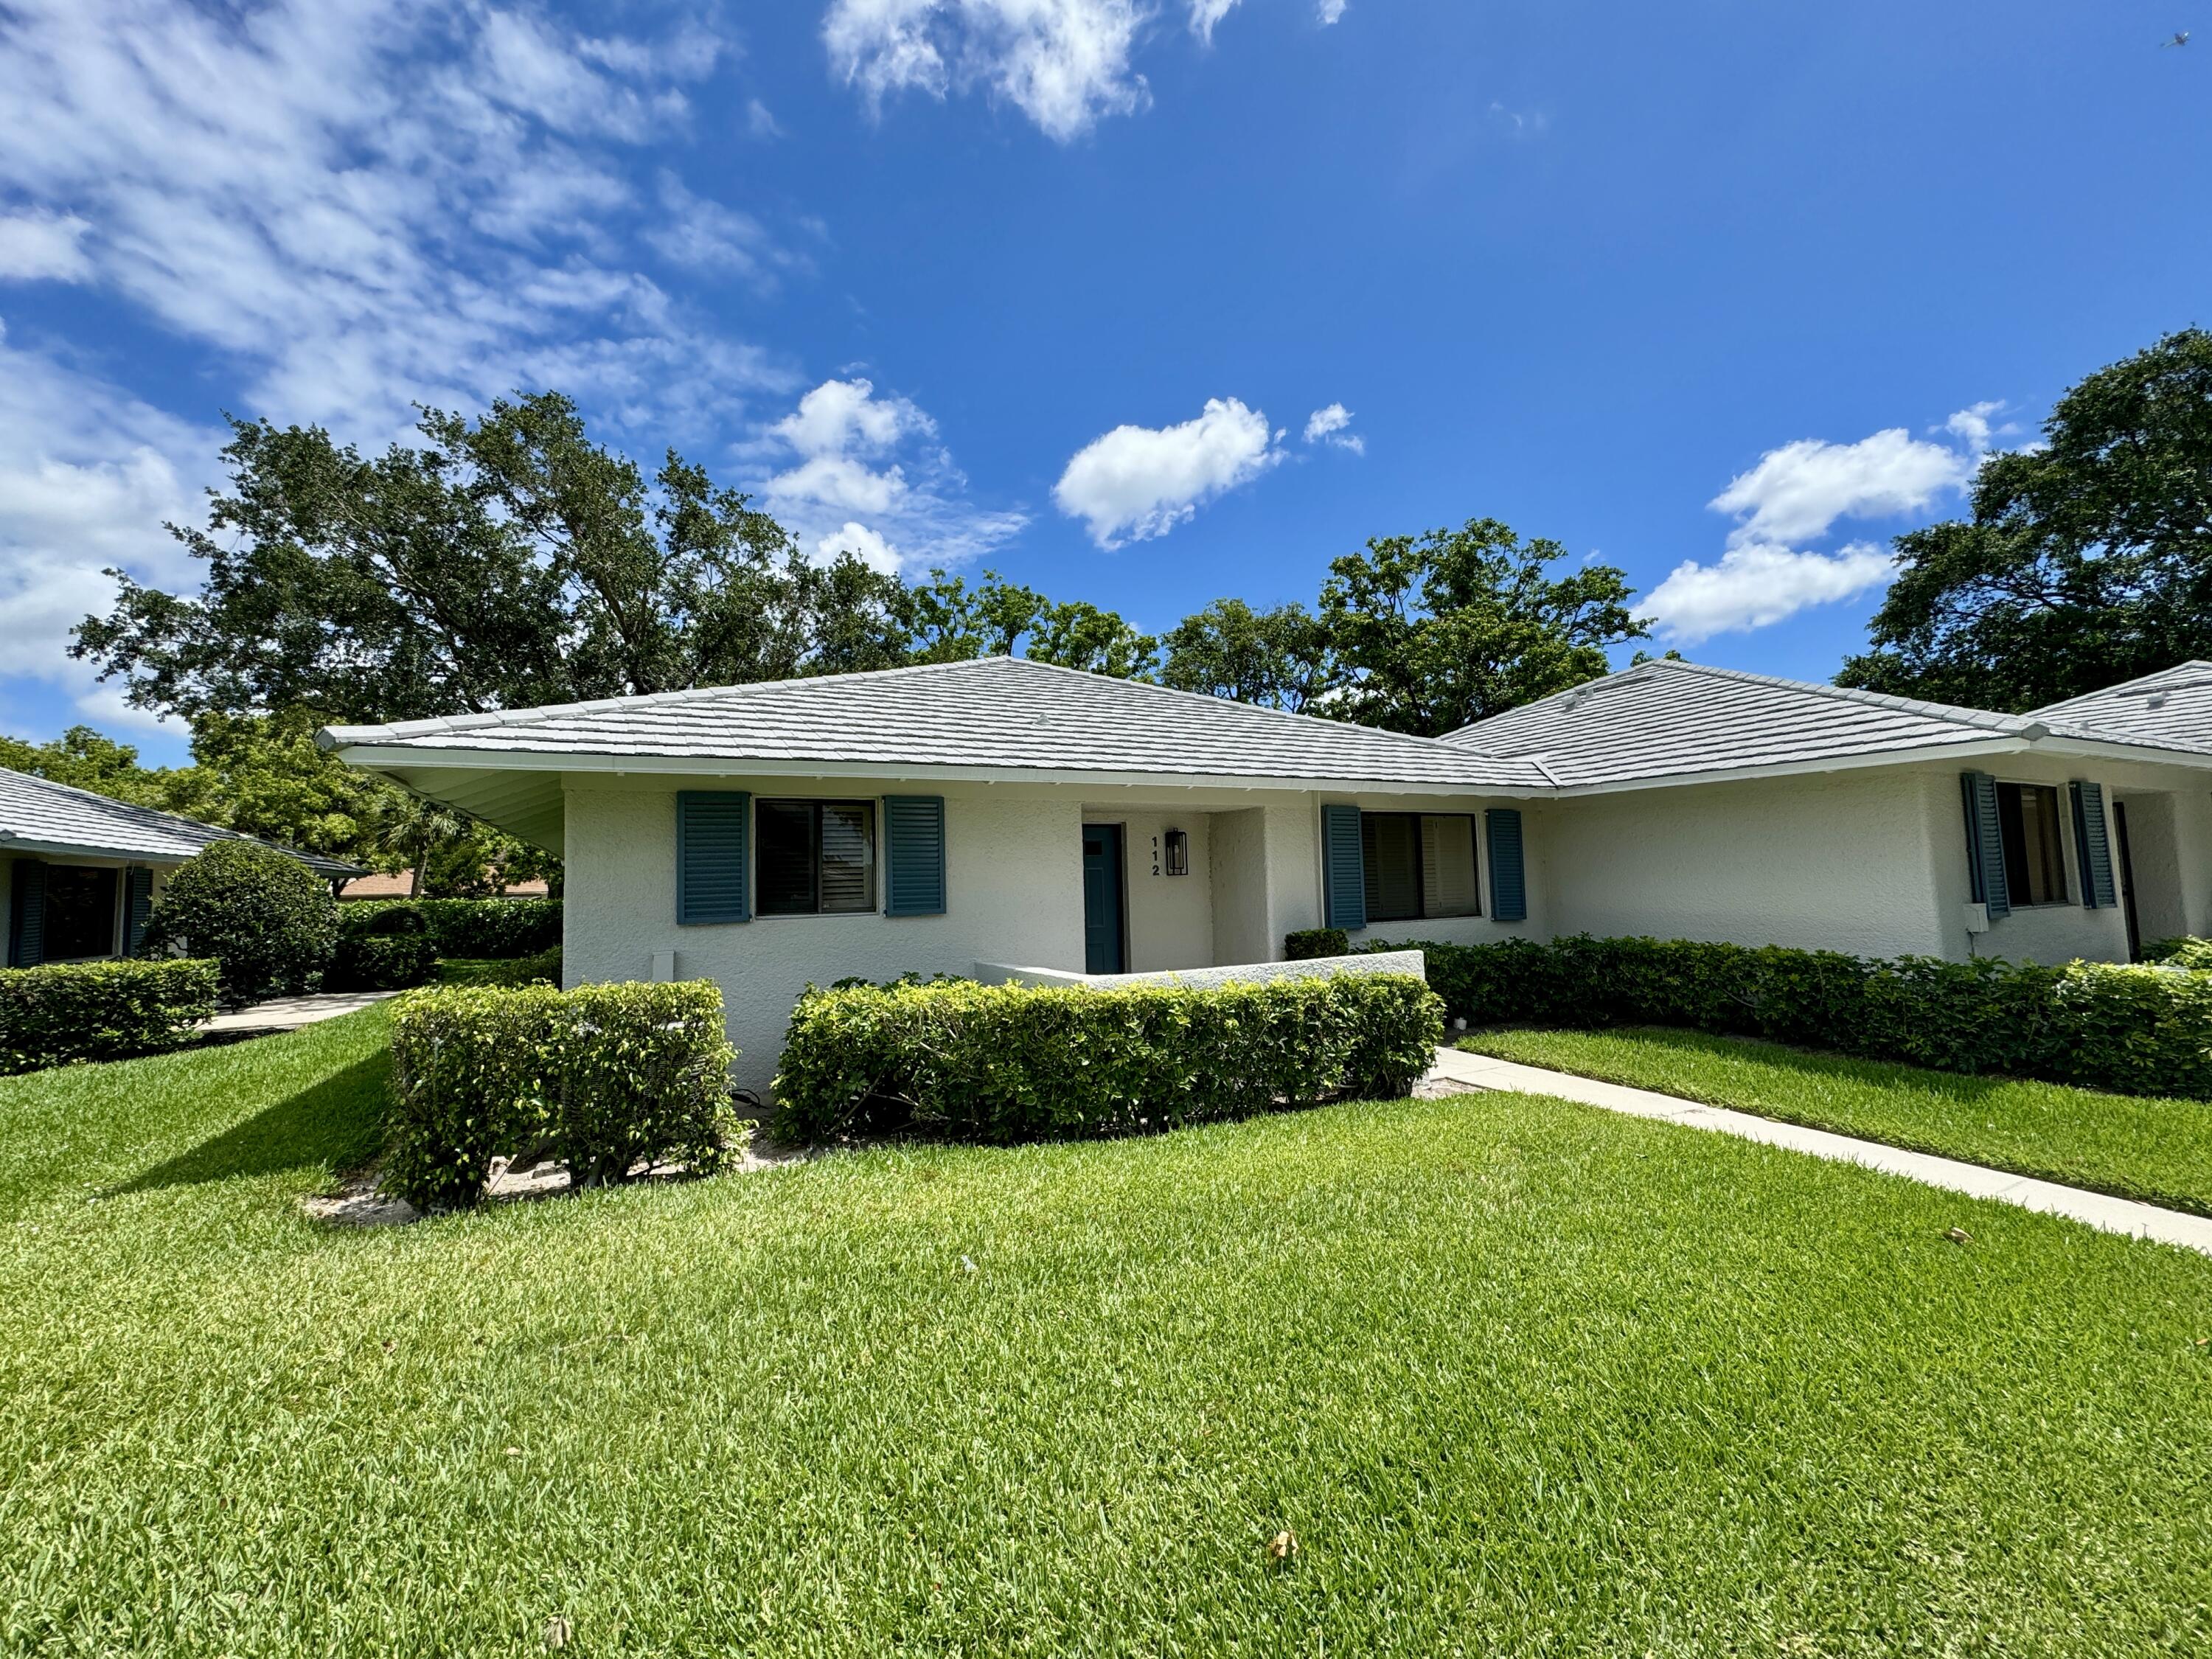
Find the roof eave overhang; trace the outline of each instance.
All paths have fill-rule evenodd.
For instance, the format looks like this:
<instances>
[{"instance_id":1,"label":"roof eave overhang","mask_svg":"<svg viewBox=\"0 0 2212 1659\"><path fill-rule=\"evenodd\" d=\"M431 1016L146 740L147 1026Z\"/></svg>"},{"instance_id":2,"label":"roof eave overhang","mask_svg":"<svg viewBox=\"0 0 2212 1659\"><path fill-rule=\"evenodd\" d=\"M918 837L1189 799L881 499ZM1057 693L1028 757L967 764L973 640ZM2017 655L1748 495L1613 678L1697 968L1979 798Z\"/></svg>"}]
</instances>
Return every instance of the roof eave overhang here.
<instances>
[{"instance_id":1,"label":"roof eave overhang","mask_svg":"<svg viewBox=\"0 0 2212 1659\"><path fill-rule=\"evenodd\" d=\"M82 857L149 864L179 865L188 860L191 854L174 850L157 851L77 842L16 837L0 832L0 853L31 854L51 857Z\"/></svg>"},{"instance_id":2,"label":"roof eave overhang","mask_svg":"<svg viewBox=\"0 0 2212 1659\"><path fill-rule=\"evenodd\" d=\"M2020 735L1917 745L1856 755L1824 757L1778 763L1564 785L1556 792L1562 799L1710 784L1819 775L2020 754L2034 754L2212 770L2212 754L2060 736L2030 737Z\"/></svg>"},{"instance_id":3,"label":"roof eave overhang","mask_svg":"<svg viewBox=\"0 0 2212 1659\"><path fill-rule=\"evenodd\" d=\"M1282 776L1012 767L982 767L889 762L585 754L361 744L339 747L337 757L350 763L388 774L441 769L714 777L817 779L841 778L987 783L1027 783L1309 793L1325 789L1352 793L1537 798L1557 793L1545 784L1387 779L1355 776Z\"/></svg>"}]
</instances>

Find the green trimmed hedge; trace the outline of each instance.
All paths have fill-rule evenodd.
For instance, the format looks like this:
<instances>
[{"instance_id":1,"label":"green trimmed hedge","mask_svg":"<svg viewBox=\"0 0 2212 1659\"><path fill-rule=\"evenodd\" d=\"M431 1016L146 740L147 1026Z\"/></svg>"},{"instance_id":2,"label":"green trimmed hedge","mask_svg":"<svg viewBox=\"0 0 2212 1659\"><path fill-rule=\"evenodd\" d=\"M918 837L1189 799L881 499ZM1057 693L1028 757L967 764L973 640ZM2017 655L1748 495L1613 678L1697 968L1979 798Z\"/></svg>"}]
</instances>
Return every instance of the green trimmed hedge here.
<instances>
[{"instance_id":1,"label":"green trimmed hedge","mask_svg":"<svg viewBox=\"0 0 2212 1659\"><path fill-rule=\"evenodd\" d=\"M195 1028L215 1012L220 982L220 964L211 960L179 958L55 964L21 969L0 969L0 1073L15 1073L80 1061L109 1060L174 1049L191 1041Z\"/></svg>"},{"instance_id":2,"label":"green trimmed hedge","mask_svg":"<svg viewBox=\"0 0 2212 1659\"><path fill-rule=\"evenodd\" d=\"M645 1162L679 1161L697 1173L712 1173L745 1145L750 1130L732 1114L728 1069L737 1053L726 1038L720 990L713 982L589 984L565 993L550 986L433 989L410 993L394 1005L387 1186L421 1208L460 1208L480 1201L494 1157L553 1158L566 1165L576 1187L618 1184Z\"/></svg>"},{"instance_id":3,"label":"green trimmed hedge","mask_svg":"<svg viewBox=\"0 0 2212 1659\"><path fill-rule=\"evenodd\" d=\"M2146 960L2161 965L2197 969L2212 969L2212 940L2185 936L2163 940L2151 945L2144 952Z\"/></svg>"},{"instance_id":4,"label":"green trimmed hedge","mask_svg":"<svg viewBox=\"0 0 2212 1659\"><path fill-rule=\"evenodd\" d=\"M1285 958L1291 961L1319 959L1350 954L1352 951L1349 933L1344 928L1320 927L1291 932L1285 936Z\"/></svg>"},{"instance_id":5,"label":"green trimmed hedge","mask_svg":"<svg viewBox=\"0 0 2212 1659\"><path fill-rule=\"evenodd\" d=\"M955 982L808 990L797 1005L775 1084L780 1136L811 1142L862 1127L911 1121L961 1137L999 1143L1163 1130L1336 1097L1402 1097L1430 1065L1443 1030L1441 1005L1418 977L1397 975L1347 975L1200 988L1045 988Z\"/></svg>"},{"instance_id":6,"label":"green trimmed hedge","mask_svg":"<svg viewBox=\"0 0 2212 1659\"><path fill-rule=\"evenodd\" d=\"M366 933L342 935L323 979L325 989L343 991L376 991L404 989L424 985L434 976L439 958L434 945L426 933L392 934Z\"/></svg>"},{"instance_id":7,"label":"green trimmed hedge","mask_svg":"<svg viewBox=\"0 0 2212 1659\"><path fill-rule=\"evenodd\" d=\"M1591 1028L1619 1024L1660 1024L1745 1035L1965 1073L2005 1073L2131 1093L2212 1098L2212 974L2166 967L2075 963L2058 967L1985 957L1961 963L1918 956L1875 961L1838 953L1655 939L1577 936L1544 944L1518 939L1479 947L1419 942L1363 946L1367 951L1416 947L1425 951L1428 979L1452 1016L1476 1024L1532 1024Z\"/></svg>"},{"instance_id":8,"label":"green trimmed hedge","mask_svg":"<svg viewBox=\"0 0 2212 1659\"><path fill-rule=\"evenodd\" d=\"M493 899L363 900L339 905L340 928L345 937L386 933L402 924L398 918L411 915L420 920L441 957L471 958L510 958L533 955L562 943L562 902L558 899Z\"/></svg>"}]
</instances>

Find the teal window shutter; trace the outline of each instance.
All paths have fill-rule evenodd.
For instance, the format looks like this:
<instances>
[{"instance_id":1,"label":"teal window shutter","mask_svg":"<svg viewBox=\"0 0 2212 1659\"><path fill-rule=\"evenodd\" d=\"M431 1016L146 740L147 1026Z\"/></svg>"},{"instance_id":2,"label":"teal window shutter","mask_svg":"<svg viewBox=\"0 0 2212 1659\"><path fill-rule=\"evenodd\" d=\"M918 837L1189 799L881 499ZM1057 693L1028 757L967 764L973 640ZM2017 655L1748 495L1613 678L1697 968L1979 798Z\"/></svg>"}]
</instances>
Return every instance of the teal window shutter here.
<instances>
[{"instance_id":1,"label":"teal window shutter","mask_svg":"<svg viewBox=\"0 0 2212 1659\"><path fill-rule=\"evenodd\" d=\"M1491 877L1492 916L1498 921L1517 921L1526 920L1526 888L1521 811L1516 809L1487 809L1485 813L1486 842Z\"/></svg>"},{"instance_id":2,"label":"teal window shutter","mask_svg":"<svg viewBox=\"0 0 2212 1659\"><path fill-rule=\"evenodd\" d=\"M36 859L20 857L13 861L7 963L11 968L39 967L44 961L44 927L46 907L46 865Z\"/></svg>"},{"instance_id":3,"label":"teal window shutter","mask_svg":"<svg viewBox=\"0 0 2212 1659\"><path fill-rule=\"evenodd\" d=\"M145 866L132 866L126 871L126 915L125 954L135 956L142 950L152 907L152 871Z\"/></svg>"},{"instance_id":4,"label":"teal window shutter","mask_svg":"<svg viewBox=\"0 0 2212 1659\"><path fill-rule=\"evenodd\" d=\"M2084 905L2091 908L2112 907L2118 902L2106 822L2104 792L2100 783L2077 781L2071 783L2070 792Z\"/></svg>"},{"instance_id":5,"label":"teal window shutter","mask_svg":"<svg viewBox=\"0 0 2212 1659\"><path fill-rule=\"evenodd\" d=\"M678 793L677 877L677 920L680 925L690 926L748 921L750 918L747 878L750 794L741 791L684 791Z\"/></svg>"},{"instance_id":6,"label":"teal window shutter","mask_svg":"<svg viewBox=\"0 0 2212 1659\"><path fill-rule=\"evenodd\" d=\"M885 914L893 916L944 915L947 909L944 799L935 796L892 796L884 799L886 894Z\"/></svg>"},{"instance_id":7,"label":"teal window shutter","mask_svg":"<svg viewBox=\"0 0 2212 1659\"><path fill-rule=\"evenodd\" d=\"M1364 851L1359 808L1346 805L1325 805L1322 807L1323 848L1324 926L1351 930L1364 929L1367 924Z\"/></svg>"},{"instance_id":8,"label":"teal window shutter","mask_svg":"<svg viewBox=\"0 0 2212 1659\"><path fill-rule=\"evenodd\" d=\"M1987 773L1968 772L1962 775L1972 899L1985 905L1992 920L2009 915L2010 908L1995 780Z\"/></svg>"}]
</instances>

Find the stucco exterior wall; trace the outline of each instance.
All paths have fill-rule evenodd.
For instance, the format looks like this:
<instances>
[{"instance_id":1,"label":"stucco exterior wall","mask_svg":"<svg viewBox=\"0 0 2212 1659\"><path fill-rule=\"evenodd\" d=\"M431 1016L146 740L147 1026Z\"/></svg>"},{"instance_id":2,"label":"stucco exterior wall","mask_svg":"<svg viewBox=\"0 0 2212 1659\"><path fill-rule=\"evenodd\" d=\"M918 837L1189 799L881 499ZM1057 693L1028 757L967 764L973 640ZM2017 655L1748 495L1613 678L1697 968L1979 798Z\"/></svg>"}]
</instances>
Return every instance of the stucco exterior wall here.
<instances>
[{"instance_id":1,"label":"stucco exterior wall","mask_svg":"<svg viewBox=\"0 0 2212 1659\"><path fill-rule=\"evenodd\" d=\"M1583 797L1547 803L1547 830L1536 845L1552 895L1550 933L1638 935L1837 950L1867 955L1948 952L1934 869L1931 781L1908 770L1882 769ZM1951 783L1952 818L1960 818L1955 778ZM1956 830L1963 861L1963 828Z\"/></svg>"},{"instance_id":2,"label":"stucco exterior wall","mask_svg":"<svg viewBox=\"0 0 2212 1659\"><path fill-rule=\"evenodd\" d=\"M2177 767L2016 756L1614 793L1547 803L1551 830L1541 837L1557 933L1635 934L1830 949L1869 956L1929 954L1960 961L1977 955L2047 962L2128 959L2125 918L2119 907L2085 907L2077 846L2069 825L2061 838L2069 891L2066 903L2019 907L1974 935L1966 925L1971 884L1960 775L1972 767L2006 781L2056 786L2067 809L2066 785L2076 779L2104 785L2110 838L2112 800L2135 798L2171 814L2178 828L2155 878L2137 862L2138 901L2159 882L2177 890L2172 909L2196 930L2212 923L2212 799L2199 773Z\"/></svg>"},{"instance_id":3,"label":"stucco exterior wall","mask_svg":"<svg viewBox=\"0 0 2212 1659\"><path fill-rule=\"evenodd\" d=\"M675 920L675 793L695 781L666 776L578 775L566 780L564 975L568 983L652 978L669 951L677 978L711 977L723 987L731 1036L743 1052L736 1074L742 1085L762 1090L773 1074L792 1007L805 985L854 976L884 981L904 973L969 975L978 962L1010 962L1073 974L1084 969L1081 825L1087 821L1124 825L1127 936L1132 971L1172 970L1279 959L1284 934L1321 921L1320 794L1190 789L1179 799L1077 785L945 785L948 912L940 917L892 918L880 914L767 918L723 926L680 927ZM699 786L749 790L757 798L871 799L896 784L717 778ZM1412 925L1402 938L1500 938L1510 929L1483 918ZM1483 803L1440 802L1436 797L1362 799L1369 810L1480 810ZM1540 831L1532 813L1526 831L1533 926L1545 885L1538 863ZM1170 827L1189 835L1189 874L1166 875L1164 837ZM1162 839L1160 874L1153 874L1153 836ZM1377 928L1361 943L1392 936Z\"/></svg>"}]
</instances>

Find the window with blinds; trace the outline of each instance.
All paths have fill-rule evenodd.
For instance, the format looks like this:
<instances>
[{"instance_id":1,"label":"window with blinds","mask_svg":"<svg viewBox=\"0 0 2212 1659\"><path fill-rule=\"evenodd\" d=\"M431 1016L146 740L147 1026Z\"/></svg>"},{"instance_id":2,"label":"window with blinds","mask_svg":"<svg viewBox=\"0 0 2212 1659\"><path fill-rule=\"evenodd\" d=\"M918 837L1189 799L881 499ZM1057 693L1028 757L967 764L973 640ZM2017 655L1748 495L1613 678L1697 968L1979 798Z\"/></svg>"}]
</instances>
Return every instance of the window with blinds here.
<instances>
[{"instance_id":1,"label":"window with blinds","mask_svg":"<svg viewBox=\"0 0 2212 1659\"><path fill-rule=\"evenodd\" d=\"M1362 813L1360 823L1367 921L1370 922L1479 915L1480 910L1473 817L1457 814Z\"/></svg>"},{"instance_id":2,"label":"window with blinds","mask_svg":"<svg viewBox=\"0 0 2212 1659\"><path fill-rule=\"evenodd\" d=\"M763 800L756 807L757 913L762 915L867 913L876 908L876 809L873 802Z\"/></svg>"}]
</instances>

